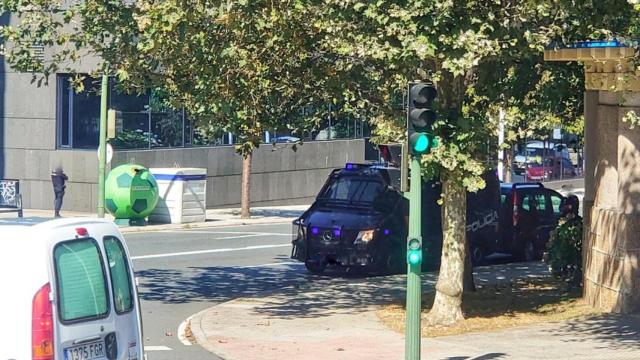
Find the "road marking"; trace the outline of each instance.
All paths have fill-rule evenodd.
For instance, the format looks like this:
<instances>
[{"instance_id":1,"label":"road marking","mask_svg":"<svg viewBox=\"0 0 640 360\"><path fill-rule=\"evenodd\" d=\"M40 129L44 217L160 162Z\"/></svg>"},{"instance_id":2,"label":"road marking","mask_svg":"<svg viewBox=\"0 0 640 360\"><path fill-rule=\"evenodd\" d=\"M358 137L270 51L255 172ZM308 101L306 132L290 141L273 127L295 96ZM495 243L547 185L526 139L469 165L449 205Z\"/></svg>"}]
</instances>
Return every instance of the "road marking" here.
<instances>
[{"instance_id":1,"label":"road marking","mask_svg":"<svg viewBox=\"0 0 640 360\"><path fill-rule=\"evenodd\" d=\"M191 229L211 229L226 228L243 227L247 226L248 227L265 226L282 225L286 224L290 225L293 220L274 220L274 222L253 224L246 223L232 224L222 225L200 226L195 226L190 228L174 229L177 231L188 231ZM139 234L155 232L160 232L171 231L173 230L159 229L146 229L143 231L132 231L125 234L131 235L134 234Z\"/></svg>"},{"instance_id":2,"label":"road marking","mask_svg":"<svg viewBox=\"0 0 640 360\"><path fill-rule=\"evenodd\" d=\"M228 231L213 231L199 230L179 231L171 230L161 231L167 233L184 233L186 232L196 234L209 234L232 235L237 235L241 234L254 235L258 236L259 235L287 236L291 236L291 233L282 233L262 232L240 231L234 231L236 232Z\"/></svg>"},{"instance_id":3,"label":"road marking","mask_svg":"<svg viewBox=\"0 0 640 360\"><path fill-rule=\"evenodd\" d=\"M302 265L302 263L300 262L276 262L274 263L270 263L258 265L244 266L239 267L240 269L249 268L268 267L284 266L295 265Z\"/></svg>"},{"instance_id":4,"label":"road marking","mask_svg":"<svg viewBox=\"0 0 640 360\"><path fill-rule=\"evenodd\" d=\"M145 351L172 351L173 349L166 346L146 346L144 347Z\"/></svg>"},{"instance_id":5,"label":"road marking","mask_svg":"<svg viewBox=\"0 0 640 360\"><path fill-rule=\"evenodd\" d=\"M188 339L185 332L187 324L189 324L191 319L194 316L191 316L185 320L179 325L178 330L178 337L182 344L186 346L191 346L192 344Z\"/></svg>"},{"instance_id":6,"label":"road marking","mask_svg":"<svg viewBox=\"0 0 640 360\"><path fill-rule=\"evenodd\" d=\"M196 255L214 253L255 250L262 249L284 247L289 247L291 246L290 242L285 244L261 245L243 247L241 248L229 248L215 249L194 251L184 252L171 253L159 254L136 256L131 257L132 260L138 260L147 259L168 257L181 256Z\"/></svg>"}]
</instances>

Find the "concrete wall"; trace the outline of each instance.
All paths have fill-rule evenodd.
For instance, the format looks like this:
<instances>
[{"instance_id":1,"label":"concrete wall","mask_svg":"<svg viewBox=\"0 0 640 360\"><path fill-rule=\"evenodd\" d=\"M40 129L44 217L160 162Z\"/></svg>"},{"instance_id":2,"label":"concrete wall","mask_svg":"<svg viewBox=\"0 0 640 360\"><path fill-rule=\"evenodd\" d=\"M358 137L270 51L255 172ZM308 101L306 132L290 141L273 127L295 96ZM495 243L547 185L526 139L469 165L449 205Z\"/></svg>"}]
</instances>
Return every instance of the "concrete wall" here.
<instances>
[{"instance_id":1,"label":"concrete wall","mask_svg":"<svg viewBox=\"0 0 640 360\"><path fill-rule=\"evenodd\" d=\"M251 200L253 206L281 204L303 204L310 203L324 183L331 170L338 167L343 167L346 162L364 162L364 140L337 140L322 142L309 142L297 147L296 151L292 151L292 145L279 144L275 147L269 144L263 145L255 150L252 161ZM222 147L150 150L116 152L111 166L127 163L134 163L149 167L195 167L207 169L207 207L225 207L238 206L240 202L242 159L231 145Z\"/></svg>"},{"instance_id":2,"label":"concrete wall","mask_svg":"<svg viewBox=\"0 0 640 360\"><path fill-rule=\"evenodd\" d=\"M594 306L602 310L627 313L640 311L640 165L640 128L630 129L629 125L621 120L631 109L640 115L640 95L621 94L605 91L588 91L585 97L585 138L587 166L585 176L585 207L586 221L584 250L585 278L584 296Z\"/></svg>"}]
</instances>

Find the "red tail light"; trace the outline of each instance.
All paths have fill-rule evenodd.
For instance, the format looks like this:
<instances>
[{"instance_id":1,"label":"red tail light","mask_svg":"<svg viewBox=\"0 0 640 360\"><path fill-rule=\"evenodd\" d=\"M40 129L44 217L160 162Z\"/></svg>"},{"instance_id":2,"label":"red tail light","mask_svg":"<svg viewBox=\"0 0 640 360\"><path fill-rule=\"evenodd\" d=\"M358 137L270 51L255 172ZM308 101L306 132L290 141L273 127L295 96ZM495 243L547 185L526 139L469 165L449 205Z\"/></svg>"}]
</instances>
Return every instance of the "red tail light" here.
<instances>
[{"instance_id":1,"label":"red tail light","mask_svg":"<svg viewBox=\"0 0 640 360\"><path fill-rule=\"evenodd\" d=\"M50 299L50 284L46 283L35 295L32 302L32 360L54 360L54 340L53 317L53 311Z\"/></svg>"}]
</instances>

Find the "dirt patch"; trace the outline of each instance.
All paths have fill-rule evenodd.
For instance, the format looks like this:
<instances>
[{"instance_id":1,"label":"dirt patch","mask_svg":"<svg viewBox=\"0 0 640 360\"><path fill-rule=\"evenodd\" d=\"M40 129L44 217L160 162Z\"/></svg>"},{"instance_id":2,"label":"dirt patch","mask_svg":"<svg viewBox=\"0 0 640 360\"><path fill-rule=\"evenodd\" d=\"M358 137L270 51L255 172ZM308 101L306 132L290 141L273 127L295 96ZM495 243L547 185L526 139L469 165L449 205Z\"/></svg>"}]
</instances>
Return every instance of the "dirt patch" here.
<instances>
[{"instance_id":1,"label":"dirt patch","mask_svg":"<svg viewBox=\"0 0 640 360\"><path fill-rule=\"evenodd\" d=\"M587 305L581 298L581 290L568 290L566 283L549 276L527 279L519 279L512 282L493 285L477 286L477 291L464 295L463 302L464 320L450 327L426 327L423 320L422 337L435 337L475 332L493 331L511 327L539 323L564 320L584 316L598 314L598 312ZM378 312L378 316L387 327L399 332L404 332L405 322L405 312L404 303L398 302L382 307ZM433 292L423 293L422 312L423 317L428 313L435 297Z\"/></svg>"}]
</instances>

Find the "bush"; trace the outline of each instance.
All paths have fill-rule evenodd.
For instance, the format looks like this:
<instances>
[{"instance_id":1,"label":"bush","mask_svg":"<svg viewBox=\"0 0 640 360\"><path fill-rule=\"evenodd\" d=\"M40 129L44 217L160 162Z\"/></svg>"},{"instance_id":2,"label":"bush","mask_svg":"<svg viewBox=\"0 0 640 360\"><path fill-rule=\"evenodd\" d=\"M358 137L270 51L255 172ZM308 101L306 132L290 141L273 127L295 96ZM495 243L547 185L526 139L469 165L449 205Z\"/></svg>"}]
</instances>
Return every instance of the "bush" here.
<instances>
[{"instance_id":1,"label":"bush","mask_svg":"<svg viewBox=\"0 0 640 360\"><path fill-rule=\"evenodd\" d=\"M583 221L581 217L571 217L561 219L558 226L550 234L550 239L547 245L548 252L545 255L545 261L553 275L563 279L568 282L570 286L575 286L580 287L582 284L582 251Z\"/></svg>"}]
</instances>

